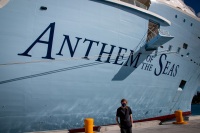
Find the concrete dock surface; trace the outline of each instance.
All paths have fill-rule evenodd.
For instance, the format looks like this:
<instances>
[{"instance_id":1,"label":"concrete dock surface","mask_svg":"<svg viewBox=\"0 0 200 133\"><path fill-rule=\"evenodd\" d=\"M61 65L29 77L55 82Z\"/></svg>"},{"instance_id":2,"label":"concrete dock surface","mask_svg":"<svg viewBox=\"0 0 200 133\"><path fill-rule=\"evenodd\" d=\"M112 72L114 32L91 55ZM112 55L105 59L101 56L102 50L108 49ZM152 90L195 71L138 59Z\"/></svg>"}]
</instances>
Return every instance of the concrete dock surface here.
<instances>
[{"instance_id":1,"label":"concrete dock surface","mask_svg":"<svg viewBox=\"0 0 200 133\"><path fill-rule=\"evenodd\" d=\"M133 125L133 129L132 127L133 133L181 133L196 133L200 132L200 116L190 116L189 119L188 124L179 125L175 124L172 124L173 121L171 121L165 122L160 125L160 121L154 120L156 121L151 121L135 123ZM117 125L113 125L111 126L102 126L99 131L99 133L120 133L120 129ZM48 131L34 132L30 132L33 133L68 133L68 131L66 130L58 130L54 131ZM97 131L96 133L98 133Z\"/></svg>"},{"instance_id":2,"label":"concrete dock surface","mask_svg":"<svg viewBox=\"0 0 200 133\"><path fill-rule=\"evenodd\" d=\"M158 121L153 121L137 123L133 124L133 128L132 129L133 133L193 133L200 132L200 116L190 116L189 119L188 124L179 125L175 124L171 124L173 123L173 121L167 122L165 122L160 125L159 126L160 122ZM103 133L120 133L120 131L119 127L116 127L116 129L113 128L113 130L101 131L99 132Z\"/></svg>"},{"instance_id":3,"label":"concrete dock surface","mask_svg":"<svg viewBox=\"0 0 200 133\"><path fill-rule=\"evenodd\" d=\"M182 125L177 125L170 123L164 123L163 125L159 125L151 127L150 127L144 128L146 127L140 128L134 128L132 129L133 133L196 133L200 132L200 120L191 120L188 124ZM101 133L120 133L120 130L112 130L110 131L106 131Z\"/></svg>"}]
</instances>

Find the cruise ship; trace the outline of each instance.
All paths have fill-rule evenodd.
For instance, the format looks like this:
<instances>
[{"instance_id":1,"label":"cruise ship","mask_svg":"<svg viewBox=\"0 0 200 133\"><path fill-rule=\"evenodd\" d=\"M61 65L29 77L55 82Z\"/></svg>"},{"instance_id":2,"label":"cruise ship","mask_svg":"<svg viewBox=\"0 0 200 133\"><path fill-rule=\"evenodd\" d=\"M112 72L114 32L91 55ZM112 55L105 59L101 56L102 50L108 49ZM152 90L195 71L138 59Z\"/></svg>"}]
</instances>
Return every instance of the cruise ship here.
<instances>
[{"instance_id":1,"label":"cruise ship","mask_svg":"<svg viewBox=\"0 0 200 133\"><path fill-rule=\"evenodd\" d=\"M0 0L0 133L16 133L51 130L72 129L82 128L85 118L94 118L96 126L115 124L116 109L120 106L120 100L125 97L133 112L133 118L135 122L153 120L165 120L174 118L174 111L178 110L182 110L184 115L190 115L192 98L200 84L200 20L191 9L181 0Z\"/></svg>"}]
</instances>

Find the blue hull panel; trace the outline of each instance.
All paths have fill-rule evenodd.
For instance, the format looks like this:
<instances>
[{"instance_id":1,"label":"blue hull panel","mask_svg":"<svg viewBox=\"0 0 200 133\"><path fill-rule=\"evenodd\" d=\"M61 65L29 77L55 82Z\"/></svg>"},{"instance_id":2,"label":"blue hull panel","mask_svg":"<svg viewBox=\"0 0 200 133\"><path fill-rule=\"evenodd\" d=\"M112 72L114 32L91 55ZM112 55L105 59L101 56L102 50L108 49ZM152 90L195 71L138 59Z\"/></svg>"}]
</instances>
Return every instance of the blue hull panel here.
<instances>
[{"instance_id":1,"label":"blue hull panel","mask_svg":"<svg viewBox=\"0 0 200 133\"><path fill-rule=\"evenodd\" d=\"M129 105L133 111L133 116L134 120L140 120L173 114L175 110L181 109L184 113L191 110L191 101L194 93L199 86L200 72L199 65L200 63L198 50L199 48L199 40L196 35L199 35L200 23L196 20L180 12L165 5L153 2L149 10L166 18L172 22L171 27L156 17L132 8L105 1L69 0L42 0L38 1L32 0L10 0L6 6L0 9L0 86L0 132L10 132L12 133L43 130L68 129L83 127L83 122L84 118L91 117L95 118L95 125L115 124L115 118L116 110L120 105L120 99L125 98L129 101ZM168 31L174 38L164 44L156 50L148 51L145 50L144 41L147 35L149 19L160 23L160 28ZM175 14L186 19L188 23L184 23L178 18L174 18ZM182 80L187 82L180 92L179 86ZM188 49L182 49L184 43L188 44ZM47 7L47 10L40 10L41 6ZM172 45L172 49L168 51L169 45ZM179 47L181 48L180 52L176 52ZM193 22L193 28L189 25Z\"/></svg>"}]
</instances>

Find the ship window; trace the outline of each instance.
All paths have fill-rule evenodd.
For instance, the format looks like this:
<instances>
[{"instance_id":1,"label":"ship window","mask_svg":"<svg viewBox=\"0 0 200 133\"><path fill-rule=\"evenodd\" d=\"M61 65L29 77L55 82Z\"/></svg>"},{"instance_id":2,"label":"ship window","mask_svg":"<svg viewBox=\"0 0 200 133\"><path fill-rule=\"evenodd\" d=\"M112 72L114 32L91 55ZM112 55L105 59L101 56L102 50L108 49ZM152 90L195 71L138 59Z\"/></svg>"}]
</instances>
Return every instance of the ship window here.
<instances>
[{"instance_id":1,"label":"ship window","mask_svg":"<svg viewBox=\"0 0 200 133\"><path fill-rule=\"evenodd\" d=\"M179 47L178 46L177 53L180 53L181 48Z\"/></svg>"},{"instance_id":2,"label":"ship window","mask_svg":"<svg viewBox=\"0 0 200 133\"><path fill-rule=\"evenodd\" d=\"M176 18L179 16L175 15L175 19Z\"/></svg>"},{"instance_id":3,"label":"ship window","mask_svg":"<svg viewBox=\"0 0 200 133\"><path fill-rule=\"evenodd\" d=\"M193 26L193 23L191 23L191 26Z\"/></svg>"},{"instance_id":4,"label":"ship window","mask_svg":"<svg viewBox=\"0 0 200 133\"><path fill-rule=\"evenodd\" d=\"M184 22L186 22L185 18L183 21Z\"/></svg>"},{"instance_id":5,"label":"ship window","mask_svg":"<svg viewBox=\"0 0 200 133\"><path fill-rule=\"evenodd\" d=\"M187 49L188 48L188 44L184 43L183 46L184 49Z\"/></svg>"},{"instance_id":6,"label":"ship window","mask_svg":"<svg viewBox=\"0 0 200 133\"><path fill-rule=\"evenodd\" d=\"M42 7L41 5L40 10L47 10L47 7L43 6Z\"/></svg>"},{"instance_id":7,"label":"ship window","mask_svg":"<svg viewBox=\"0 0 200 133\"><path fill-rule=\"evenodd\" d=\"M181 80L178 90L181 91L184 89L186 82L185 80Z\"/></svg>"},{"instance_id":8,"label":"ship window","mask_svg":"<svg viewBox=\"0 0 200 133\"><path fill-rule=\"evenodd\" d=\"M198 37L199 38L200 40L200 37Z\"/></svg>"},{"instance_id":9,"label":"ship window","mask_svg":"<svg viewBox=\"0 0 200 133\"><path fill-rule=\"evenodd\" d=\"M169 51L171 51L172 47L172 45L169 45L168 50Z\"/></svg>"}]
</instances>

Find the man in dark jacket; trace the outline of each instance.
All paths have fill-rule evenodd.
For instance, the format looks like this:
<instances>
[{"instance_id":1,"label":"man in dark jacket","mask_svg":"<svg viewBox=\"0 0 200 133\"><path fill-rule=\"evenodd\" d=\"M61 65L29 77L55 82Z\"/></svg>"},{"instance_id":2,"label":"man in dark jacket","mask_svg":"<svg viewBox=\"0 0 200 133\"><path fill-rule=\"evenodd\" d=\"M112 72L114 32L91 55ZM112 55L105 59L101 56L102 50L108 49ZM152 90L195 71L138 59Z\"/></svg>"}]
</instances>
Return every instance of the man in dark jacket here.
<instances>
[{"instance_id":1,"label":"man in dark jacket","mask_svg":"<svg viewBox=\"0 0 200 133\"><path fill-rule=\"evenodd\" d=\"M126 99L122 99L121 102L121 108L120 106L117 110L116 117L116 121L119 126L121 130L121 133L132 133L132 123L133 121L132 116L132 112L131 108L127 106L127 102L128 103ZM118 119L118 118L120 118L120 123Z\"/></svg>"}]
</instances>

